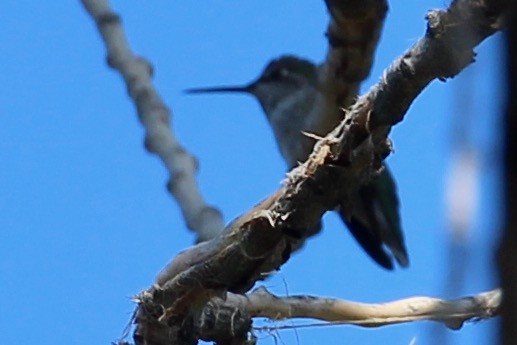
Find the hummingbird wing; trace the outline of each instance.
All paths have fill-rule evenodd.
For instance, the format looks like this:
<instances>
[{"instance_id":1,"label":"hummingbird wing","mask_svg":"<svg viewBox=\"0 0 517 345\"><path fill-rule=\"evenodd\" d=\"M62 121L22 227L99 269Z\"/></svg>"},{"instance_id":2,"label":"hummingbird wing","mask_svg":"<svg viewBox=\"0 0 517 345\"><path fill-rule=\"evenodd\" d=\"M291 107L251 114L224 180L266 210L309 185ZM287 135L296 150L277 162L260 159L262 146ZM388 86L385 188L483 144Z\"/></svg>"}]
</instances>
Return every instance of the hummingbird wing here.
<instances>
[{"instance_id":1,"label":"hummingbird wing","mask_svg":"<svg viewBox=\"0 0 517 345\"><path fill-rule=\"evenodd\" d=\"M369 184L361 187L353 203L353 209L351 213L349 207L339 207L338 211L341 218L355 239L370 256L375 261L381 266L387 269L393 269L392 256L400 266L405 267L409 266L409 260L400 223L399 206L396 183L386 166L381 173L371 180Z\"/></svg>"}]
</instances>

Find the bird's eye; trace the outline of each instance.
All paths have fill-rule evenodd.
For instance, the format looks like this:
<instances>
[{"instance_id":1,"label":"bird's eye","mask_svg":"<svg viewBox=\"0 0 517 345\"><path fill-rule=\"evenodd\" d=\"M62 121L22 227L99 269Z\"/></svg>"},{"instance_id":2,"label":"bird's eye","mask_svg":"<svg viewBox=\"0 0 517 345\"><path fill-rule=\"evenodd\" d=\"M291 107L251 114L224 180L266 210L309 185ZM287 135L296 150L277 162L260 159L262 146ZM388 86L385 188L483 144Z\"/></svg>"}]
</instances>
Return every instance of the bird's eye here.
<instances>
[{"instance_id":1,"label":"bird's eye","mask_svg":"<svg viewBox=\"0 0 517 345\"><path fill-rule=\"evenodd\" d=\"M289 73L287 69L283 68L282 69L276 70L271 73L269 77L269 79L273 81L277 81L283 79L288 76Z\"/></svg>"}]
</instances>

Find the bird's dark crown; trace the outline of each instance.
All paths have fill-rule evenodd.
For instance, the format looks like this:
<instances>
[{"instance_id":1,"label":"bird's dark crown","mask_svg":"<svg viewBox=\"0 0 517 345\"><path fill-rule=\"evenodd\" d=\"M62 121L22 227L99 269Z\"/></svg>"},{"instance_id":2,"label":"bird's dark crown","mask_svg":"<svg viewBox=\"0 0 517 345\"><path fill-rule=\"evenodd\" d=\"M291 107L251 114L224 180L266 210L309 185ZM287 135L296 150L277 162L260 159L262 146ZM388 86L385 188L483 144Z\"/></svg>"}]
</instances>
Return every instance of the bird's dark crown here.
<instances>
[{"instance_id":1,"label":"bird's dark crown","mask_svg":"<svg viewBox=\"0 0 517 345\"><path fill-rule=\"evenodd\" d=\"M310 61L289 55L285 55L273 60L265 68L260 78L260 82L271 82L288 81L302 77L311 84L314 85L317 83L317 67Z\"/></svg>"}]
</instances>

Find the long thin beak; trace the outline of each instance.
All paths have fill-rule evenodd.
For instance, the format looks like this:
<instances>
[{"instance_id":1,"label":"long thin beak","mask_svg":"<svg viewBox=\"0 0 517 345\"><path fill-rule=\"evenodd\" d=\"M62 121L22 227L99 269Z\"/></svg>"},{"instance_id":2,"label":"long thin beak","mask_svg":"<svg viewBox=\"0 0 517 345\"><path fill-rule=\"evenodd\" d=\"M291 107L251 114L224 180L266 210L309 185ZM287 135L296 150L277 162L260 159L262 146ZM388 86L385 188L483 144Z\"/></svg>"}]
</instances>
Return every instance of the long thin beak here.
<instances>
[{"instance_id":1,"label":"long thin beak","mask_svg":"<svg viewBox=\"0 0 517 345\"><path fill-rule=\"evenodd\" d=\"M184 92L189 94L208 93L214 93L235 92L248 93L252 93L254 83L251 84L243 86L227 86L217 87L197 88L193 88L184 90Z\"/></svg>"}]
</instances>

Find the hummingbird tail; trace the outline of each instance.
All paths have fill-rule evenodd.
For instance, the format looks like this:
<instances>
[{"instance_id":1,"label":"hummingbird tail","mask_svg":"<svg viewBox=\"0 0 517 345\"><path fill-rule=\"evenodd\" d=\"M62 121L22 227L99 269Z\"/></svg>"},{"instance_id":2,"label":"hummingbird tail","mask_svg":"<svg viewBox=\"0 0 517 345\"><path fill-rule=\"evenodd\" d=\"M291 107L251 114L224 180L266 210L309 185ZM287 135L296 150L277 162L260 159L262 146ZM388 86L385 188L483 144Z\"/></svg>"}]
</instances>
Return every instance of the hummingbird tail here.
<instances>
[{"instance_id":1,"label":"hummingbird tail","mask_svg":"<svg viewBox=\"0 0 517 345\"><path fill-rule=\"evenodd\" d=\"M358 243L369 256L378 264L382 267L388 270L393 270L394 267L391 256L384 250L382 241L370 231L370 229L362 224L357 218L353 217L349 219L339 210L339 214L342 220L346 225L350 232Z\"/></svg>"},{"instance_id":2,"label":"hummingbird tail","mask_svg":"<svg viewBox=\"0 0 517 345\"><path fill-rule=\"evenodd\" d=\"M386 167L380 174L371 180L369 184L361 187L353 207L353 212L346 212L346 207L340 207L338 211L342 220L347 226L349 230L356 240L371 258L381 266L389 270L393 269L393 256L401 267L407 267L409 263L408 255L405 247L404 238L400 223L399 204L395 182L388 169Z\"/></svg>"}]
</instances>

